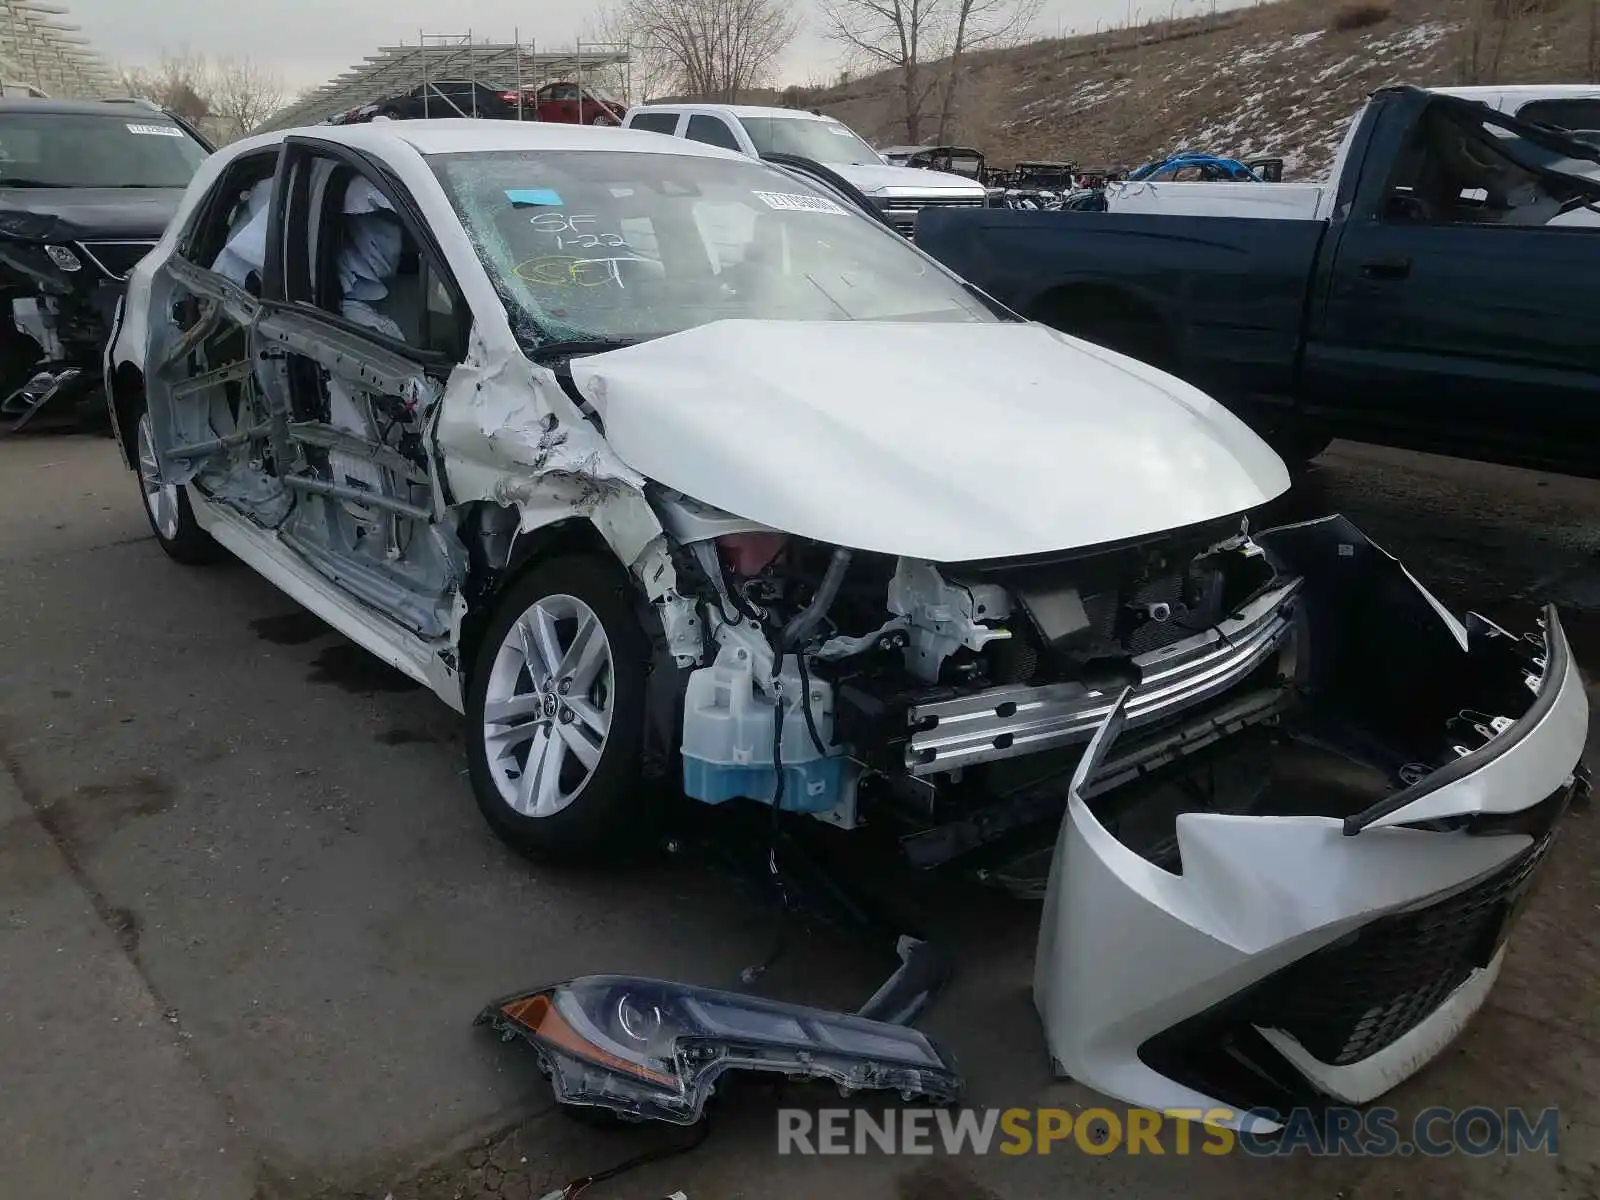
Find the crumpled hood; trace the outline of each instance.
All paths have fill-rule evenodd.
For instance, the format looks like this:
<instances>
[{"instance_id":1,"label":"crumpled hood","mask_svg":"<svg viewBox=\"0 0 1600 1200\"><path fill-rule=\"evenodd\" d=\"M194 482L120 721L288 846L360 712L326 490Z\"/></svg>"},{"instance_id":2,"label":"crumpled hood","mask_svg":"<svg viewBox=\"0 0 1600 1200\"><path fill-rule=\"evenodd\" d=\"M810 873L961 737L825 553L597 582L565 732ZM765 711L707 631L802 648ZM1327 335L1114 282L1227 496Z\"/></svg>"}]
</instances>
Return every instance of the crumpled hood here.
<instances>
[{"instance_id":1,"label":"crumpled hood","mask_svg":"<svg viewBox=\"0 0 1600 1200\"><path fill-rule=\"evenodd\" d=\"M175 215L184 194L184 189L76 188L0 188L0 211L19 210L57 219L63 227L63 237L67 240L159 239Z\"/></svg>"},{"instance_id":2,"label":"crumpled hood","mask_svg":"<svg viewBox=\"0 0 1600 1200\"><path fill-rule=\"evenodd\" d=\"M832 168L864 193L871 195L885 189L893 189L895 194L958 192L979 197L987 196L986 189L975 180L951 173L925 169L886 165L839 165Z\"/></svg>"},{"instance_id":3,"label":"crumpled hood","mask_svg":"<svg viewBox=\"0 0 1600 1200\"><path fill-rule=\"evenodd\" d=\"M1197 390L1148 367L1035 324L729 321L570 362L574 382L600 413L612 449L637 472L723 510L783 531L843 546L946 562L1033 554L1095 545L1226 516L1263 503L1288 488L1288 474L1278 457L1232 414Z\"/></svg>"}]
</instances>

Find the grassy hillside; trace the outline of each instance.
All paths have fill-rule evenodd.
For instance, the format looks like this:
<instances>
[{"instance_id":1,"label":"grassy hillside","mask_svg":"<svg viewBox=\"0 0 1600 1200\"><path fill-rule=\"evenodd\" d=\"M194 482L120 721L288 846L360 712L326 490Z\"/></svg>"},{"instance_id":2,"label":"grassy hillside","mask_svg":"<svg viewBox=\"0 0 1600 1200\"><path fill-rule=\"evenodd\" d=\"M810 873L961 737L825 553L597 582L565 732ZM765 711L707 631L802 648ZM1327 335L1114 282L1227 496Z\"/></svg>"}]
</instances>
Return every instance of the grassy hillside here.
<instances>
[{"instance_id":1,"label":"grassy hillside","mask_svg":"<svg viewBox=\"0 0 1600 1200\"><path fill-rule=\"evenodd\" d=\"M956 126L950 140L980 146L997 165L1024 159L1071 159L1084 165L1131 165L1179 149L1285 156L1290 177L1315 178L1327 169L1350 118L1372 90L1390 83L1567 82L1593 78L1600 37L1593 0L1284 0L1233 12L1090 37L1044 40L975 57L965 69ZM891 77L879 74L802 98L802 103L839 117L879 144L904 141Z\"/></svg>"}]
</instances>

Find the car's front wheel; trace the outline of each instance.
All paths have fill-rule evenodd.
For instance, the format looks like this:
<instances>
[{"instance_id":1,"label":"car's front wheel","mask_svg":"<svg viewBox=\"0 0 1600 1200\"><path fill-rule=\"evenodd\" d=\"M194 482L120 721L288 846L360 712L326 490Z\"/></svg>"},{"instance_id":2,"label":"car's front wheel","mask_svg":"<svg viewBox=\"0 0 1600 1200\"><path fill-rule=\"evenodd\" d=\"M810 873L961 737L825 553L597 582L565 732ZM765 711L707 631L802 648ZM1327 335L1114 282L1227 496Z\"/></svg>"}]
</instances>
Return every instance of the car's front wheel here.
<instances>
[{"instance_id":1,"label":"car's front wheel","mask_svg":"<svg viewBox=\"0 0 1600 1200\"><path fill-rule=\"evenodd\" d=\"M172 559L187 565L199 565L213 561L220 556L220 547L198 523L184 487L164 481L161 476L150 414L141 408L136 422L135 445L137 466L146 515L161 547Z\"/></svg>"},{"instance_id":2,"label":"car's front wheel","mask_svg":"<svg viewBox=\"0 0 1600 1200\"><path fill-rule=\"evenodd\" d=\"M634 611L630 586L623 571L596 558L568 557L542 564L509 586L491 615L468 684L469 773L479 807L496 833L519 849L550 861L602 858L635 846L655 807L639 777L649 645Z\"/></svg>"}]
</instances>

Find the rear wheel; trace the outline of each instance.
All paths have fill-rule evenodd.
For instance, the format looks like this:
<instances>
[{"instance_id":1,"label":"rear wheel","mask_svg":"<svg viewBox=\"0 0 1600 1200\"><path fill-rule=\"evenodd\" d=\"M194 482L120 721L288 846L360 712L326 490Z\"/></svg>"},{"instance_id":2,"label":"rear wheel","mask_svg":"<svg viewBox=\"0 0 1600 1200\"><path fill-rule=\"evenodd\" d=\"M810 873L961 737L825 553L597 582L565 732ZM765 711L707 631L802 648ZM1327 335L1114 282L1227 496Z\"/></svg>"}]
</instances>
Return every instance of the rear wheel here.
<instances>
[{"instance_id":1,"label":"rear wheel","mask_svg":"<svg viewBox=\"0 0 1600 1200\"><path fill-rule=\"evenodd\" d=\"M469 772L479 808L495 832L518 849L545 859L581 860L609 856L637 845L655 810L639 771L649 644L634 612L629 580L617 567L593 557L568 557L537 566L508 588L489 619L468 686Z\"/></svg>"},{"instance_id":2,"label":"rear wheel","mask_svg":"<svg viewBox=\"0 0 1600 1200\"><path fill-rule=\"evenodd\" d=\"M187 565L200 565L214 561L220 556L220 546L198 525L185 487L163 481L161 475L149 411L141 408L138 415L135 439L137 466L147 519L162 549L174 560Z\"/></svg>"},{"instance_id":3,"label":"rear wheel","mask_svg":"<svg viewBox=\"0 0 1600 1200\"><path fill-rule=\"evenodd\" d=\"M1167 329L1154 311L1121 292L1109 289L1085 288L1045 297L1030 315L1033 319L1058 330L1164 370L1171 370L1175 359L1174 349Z\"/></svg>"}]
</instances>

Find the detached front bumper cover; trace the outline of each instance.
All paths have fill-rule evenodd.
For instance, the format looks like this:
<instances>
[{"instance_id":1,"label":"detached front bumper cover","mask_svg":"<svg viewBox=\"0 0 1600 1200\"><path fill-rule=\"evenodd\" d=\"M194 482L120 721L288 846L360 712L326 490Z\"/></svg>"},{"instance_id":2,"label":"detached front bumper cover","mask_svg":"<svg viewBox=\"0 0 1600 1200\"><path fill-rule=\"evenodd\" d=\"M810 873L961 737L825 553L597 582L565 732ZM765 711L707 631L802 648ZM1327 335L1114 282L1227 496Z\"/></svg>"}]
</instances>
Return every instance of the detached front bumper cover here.
<instances>
[{"instance_id":1,"label":"detached front bumper cover","mask_svg":"<svg viewBox=\"0 0 1600 1200\"><path fill-rule=\"evenodd\" d=\"M957 1103L963 1084L952 1059L927 1037L914 1029L850 1015L661 980L623 976L589 976L504 998L487 1006L474 1023L491 1025L506 1041L521 1037L532 1045L560 1104L606 1108L626 1117L688 1125L698 1122L719 1078L728 1071L754 1071L836 1083L842 1092L887 1091L941 1105Z\"/></svg>"},{"instance_id":2,"label":"detached front bumper cover","mask_svg":"<svg viewBox=\"0 0 1600 1200\"><path fill-rule=\"evenodd\" d=\"M1052 1059L1061 1072L1123 1101L1155 1108L1231 1112L1230 1124L1269 1131L1277 1125L1261 1111L1314 1102L1368 1103L1415 1073L1449 1046L1482 1005L1504 962L1505 941L1570 798L1585 785L1580 763L1590 715L1581 677L1554 609L1544 609L1541 633L1519 640L1477 617L1459 623L1401 566L1339 517L1257 535L1265 549L1291 559L1318 608L1308 643L1314 650L1319 629L1343 662L1362 652L1364 640L1383 635L1384 654L1408 651L1406 677L1355 678L1345 699L1353 710L1385 699L1391 712L1440 676L1463 686L1481 675L1505 701L1516 678L1527 707L1482 730L1483 745L1454 747L1458 758L1348 816L1183 811L1175 819L1178 868L1159 866L1117 839L1086 796L1126 723L1131 691L1118 700L1076 769L1052 867L1036 962L1035 993ZM1367 653L1362 670L1382 668L1383 659Z\"/></svg>"}]
</instances>

